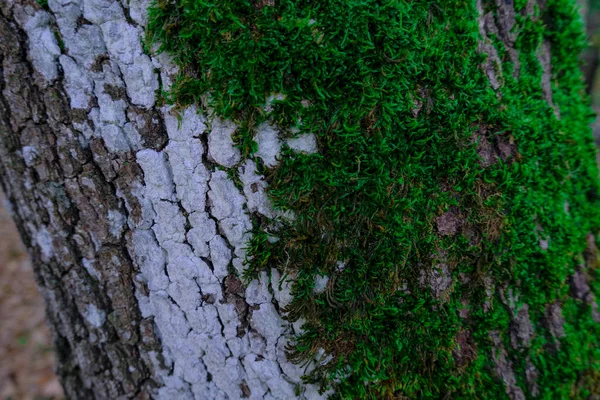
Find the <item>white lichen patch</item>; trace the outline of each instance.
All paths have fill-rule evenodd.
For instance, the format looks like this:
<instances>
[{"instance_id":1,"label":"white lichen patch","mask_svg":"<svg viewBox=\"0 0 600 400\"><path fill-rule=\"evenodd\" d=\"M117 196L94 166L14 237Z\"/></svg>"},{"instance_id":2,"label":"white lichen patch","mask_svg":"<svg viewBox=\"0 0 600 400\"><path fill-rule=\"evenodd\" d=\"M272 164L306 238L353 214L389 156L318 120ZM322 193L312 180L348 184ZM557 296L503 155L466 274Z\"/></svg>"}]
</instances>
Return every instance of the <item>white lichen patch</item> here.
<instances>
[{"instance_id":1,"label":"white lichen patch","mask_svg":"<svg viewBox=\"0 0 600 400\"><path fill-rule=\"evenodd\" d=\"M273 218L274 214L271 203L266 192L267 184L263 177L256 173L256 164L251 160L247 160L243 165L239 167L239 177L243 185L243 191L247 201L247 207L250 212L258 212L266 217Z\"/></svg>"},{"instance_id":2,"label":"white lichen patch","mask_svg":"<svg viewBox=\"0 0 600 400\"><path fill-rule=\"evenodd\" d=\"M142 34L141 29L130 25L124 20L111 20L102 24L101 27L107 48L110 55L119 65L127 91L128 96L133 104L139 105L145 107L150 107L154 104L155 98L155 92L158 88L158 79L154 71L153 65L149 57L143 53L140 38Z\"/></svg>"},{"instance_id":3,"label":"white lichen patch","mask_svg":"<svg viewBox=\"0 0 600 400\"><path fill-rule=\"evenodd\" d=\"M318 152L317 142L314 134L303 134L293 138L287 139L286 143L290 148L296 152L300 153L311 154Z\"/></svg>"},{"instance_id":4,"label":"white lichen patch","mask_svg":"<svg viewBox=\"0 0 600 400\"><path fill-rule=\"evenodd\" d=\"M148 289L152 292L163 291L168 287L169 280L165 273L166 257L166 251L159 246L157 241L153 232L149 230L138 229L133 234L132 246L135 250L135 260L141 271L142 277L148 285Z\"/></svg>"},{"instance_id":5,"label":"white lichen patch","mask_svg":"<svg viewBox=\"0 0 600 400\"><path fill-rule=\"evenodd\" d=\"M146 192L150 198L154 199L169 200L174 200L174 189L167 161L162 152L148 149L137 152L137 160L144 172L144 181L146 188Z\"/></svg>"},{"instance_id":6,"label":"white lichen patch","mask_svg":"<svg viewBox=\"0 0 600 400\"><path fill-rule=\"evenodd\" d=\"M240 216L244 214L243 209L245 202L244 198L235 186L234 182L228 179L226 171L216 171L212 173L210 184L210 191L208 192L208 196L211 202L211 213L216 219L221 220L236 216Z\"/></svg>"},{"instance_id":7,"label":"white lichen patch","mask_svg":"<svg viewBox=\"0 0 600 400\"><path fill-rule=\"evenodd\" d=\"M186 238L188 242L193 248L196 255L203 257L213 257L210 255L209 242L215 238L216 232L216 226L215 221L210 218L205 212L193 212L188 217L188 221L192 227L186 234Z\"/></svg>"},{"instance_id":8,"label":"white lichen patch","mask_svg":"<svg viewBox=\"0 0 600 400\"><path fill-rule=\"evenodd\" d=\"M319 294L324 292L326 288L329 281L329 277L325 275L326 276L316 276L315 280L314 289L315 294Z\"/></svg>"},{"instance_id":9,"label":"white lichen patch","mask_svg":"<svg viewBox=\"0 0 600 400\"><path fill-rule=\"evenodd\" d=\"M220 119L213 119L211 129L208 135L208 153L211 160L225 167L230 168L240 162L241 158L240 150L235 147L232 136L236 129L236 127L234 123L230 121L224 121Z\"/></svg>"},{"instance_id":10,"label":"white lichen patch","mask_svg":"<svg viewBox=\"0 0 600 400\"><path fill-rule=\"evenodd\" d=\"M83 311L83 315L88 323L97 328L100 328L104 323L106 319L106 313L100 309L93 304L88 304L86 310Z\"/></svg>"},{"instance_id":11,"label":"white lichen patch","mask_svg":"<svg viewBox=\"0 0 600 400\"><path fill-rule=\"evenodd\" d=\"M29 49L29 54L32 59L33 67L44 77L46 85L55 80L58 76L58 70L57 59L61 53L58 43L50 25L50 16L47 12L39 10L34 13L32 8L28 8L26 14L22 18L26 21L23 25L25 31L28 37Z\"/></svg>"},{"instance_id":12,"label":"white lichen patch","mask_svg":"<svg viewBox=\"0 0 600 400\"><path fill-rule=\"evenodd\" d=\"M124 18L123 9L119 1L113 0L83 0L82 2L84 18L96 25L100 25L106 22Z\"/></svg>"},{"instance_id":13,"label":"white lichen patch","mask_svg":"<svg viewBox=\"0 0 600 400\"><path fill-rule=\"evenodd\" d=\"M38 149L33 146L24 146L21 151L26 165L30 167L36 164L39 160L39 153Z\"/></svg>"},{"instance_id":14,"label":"white lichen patch","mask_svg":"<svg viewBox=\"0 0 600 400\"><path fill-rule=\"evenodd\" d=\"M202 162L202 157L204 150L200 139L191 138L184 142L170 141L165 150L166 154L168 155L175 185L177 198L188 213L196 211L204 212L206 203L206 193L208 189L208 182L210 178L210 173Z\"/></svg>"},{"instance_id":15,"label":"white lichen patch","mask_svg":"<svg viewBox=\"0 0 600 400\"><path fill-rule=\"evenodd\" d=\"M96 260L92 259L83 258L81 262L87 272L97 280L100 280L101 278L100 272L98 270L95 266L95 261Z\"/></svg>"},{"instance_id":16,"label":"white lichen patch","mask_svg":"<svg viewBox=\"0 0 600 400\"><path fill-rule=\"evenodd\" d=\"M70 100L70 107L74 109L87 109L90 103L91 97L93 94L93 82L85 72L83 68L75 62L72 58L62 54L59 58L60 64L64 72L65 80L65 90L66 90Z\"/></svg>"},{"instance_id":17,"label":"white lichen patch","mask_svg":"<svg viewBox=\"0 0 600 400\"><path fill-rule=\"evenodd\" d=\"M268 288L269 280L266 272L262 271L260 275L259 279L253 280L246 288L246 301L250 304L261 304L271 302L272 296Z\"/></svg>"},{"instance_id":18,"label":"white lichen patch","mask_svg":"<svg viewBox=\"0 0 600 400\"><path fill-rule=\"evenodd\" d=\"M118 238L124 230L126 222L125 216L117 210L108 210L107 216L107 220L109 229L109 232L113 237Z\"/></svg>"},{"instance_id":19,"label":"white lichen patch","mask_svg":"<svg viewBox=\"0 0 600 400\"><path fill-rule=\"evenodd\" d=\"M34 239L34 244L37 245L40 250L42 255L42 259L44 262L48 262L54 254L54 250L52 242L52 238L49 231L45 227L41 227L37 232L33 239Z\"/></svg>"},{"instance_id":20,"label":"white lichen patch","mask_svg":"<svg viewBox=\"0 0 600 400\"><path fill-rule=\"evenodd\" d=\"M280 307L285 307L291 303L293 299L293 295L291 293L291 288L293 283L290 277L283 277L278 270L273 268L271 270L272 288L274 296Z\"/></svg>"},{"instance_id":21,"label":"white lichen patch","mask_svg":"<svg viewBox=\"0 0 600 400\"><path fill-rule=\"evenodd\" d=\"M258 145L258 151L254 154L260 158L267 167L272 167L276 166L278 162L277 157L278 159L281 149L281 142L279 139L277 129L268 123L262 123L257 129L255 140Z\"/></svg>"},{"instance_id":22,"label":"white lichen patch","mask_svg":"<svg viewBox=\"0 0 600 400\"><path fill-rule=\"evenodd\" d=\"M221 279L228 275L228 267L230 262L232 258L232 253L225 241L220 235L216 235L209 241L210 255L213 265L215 275Z\"/></svg>"},{"instance_id":23,"label":"white lichen patch","mask_svg":"<svg viewBox=\"0 0 600 400\"><path fill-rule=\"evenodd\" d=\"M205 119L195 106L188 107L182 112L178 114L171 108L162 108L165 124L170 141L185 142L191 139L200 137L206 129Z\"/></svg>"}]
</instances>

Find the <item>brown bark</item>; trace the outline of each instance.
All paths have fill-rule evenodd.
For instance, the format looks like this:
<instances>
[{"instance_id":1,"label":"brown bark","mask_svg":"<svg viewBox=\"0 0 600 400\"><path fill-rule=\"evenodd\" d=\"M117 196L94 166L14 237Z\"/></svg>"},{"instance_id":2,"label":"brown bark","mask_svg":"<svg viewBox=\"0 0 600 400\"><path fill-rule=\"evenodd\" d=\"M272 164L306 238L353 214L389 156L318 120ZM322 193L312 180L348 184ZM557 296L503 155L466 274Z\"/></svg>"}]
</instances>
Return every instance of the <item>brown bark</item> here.
<instances>
[{"instance_id":1,"label":"brown bark","mask_svg":"<svg viewBox=\"0 0 600 400\"><path fill-rule=\"evenodd\" d=\"M161 350L153 329L153 320L141 318L134 294L136 268L129 258L126 246L127 227L118 237L112 236L101 211L108 208L129 214L115 192L129 193L128 181L141 172L131 164L132 154L108 155L101 140L93 139L86 149L71 124L80 117L75 110L70 109L61 77L49 85L43 84L38 72L33 68L28 52L28 39L17 21L16 12L24 12L3 1L0 11L0 181L13 207L13 216L33 260L37 280L47 304L47 316L53 331L58 362L57 371L69 398L129 398L144 397L156 383L153 378L153 368L147 352ZM83 258L98 260L99 277L93 277L83 265ZM104 316L109 322L96 327L82 316L91 312ZM92 192L83 183L89 178L98 189ZM40 151L29 155L21 150L30 146ZM29 2L30 7L39 8L34 2Z\"/></svg>"}]
</instances>

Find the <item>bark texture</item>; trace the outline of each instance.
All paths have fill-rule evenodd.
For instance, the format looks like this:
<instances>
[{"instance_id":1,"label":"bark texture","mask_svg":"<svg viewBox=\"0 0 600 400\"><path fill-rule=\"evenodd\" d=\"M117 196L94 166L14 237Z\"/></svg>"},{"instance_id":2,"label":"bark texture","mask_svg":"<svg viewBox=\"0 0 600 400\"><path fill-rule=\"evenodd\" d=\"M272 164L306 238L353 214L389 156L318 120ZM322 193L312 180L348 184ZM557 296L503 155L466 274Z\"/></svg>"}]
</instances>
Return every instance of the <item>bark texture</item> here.
<instances>
[{"instance_id":1,"label":"bark texture","mask_svg":"<svg viewBox=\"0 0 600 400\"><path fill-rule=\"evenodd\" d=\"M259 399L324 398L315 385L302 383L302 376L313 366L295 365L286 359L285 349L291 335L300 331L301 320L293 324L285 320L284 308L292 299L289 283L274 269L246 287L238 277L243 271L252 213L269 218L275 216L265 192L266 184L252 160L245 160L233 140L236 125L201 113L193 106L178 113L161 103L156 91L169 88L176 69L165 54L154 57L141 45L148 4L145 0L50 0L43 6L32 0L4 0L0 5L0 166L0 180L35 266L38 281L46 301L58 356L58 372L69 398ZM488 313L495 292L510 315L509 342L502 342L499 330L489 332L494 373L509 399L525 399L524 386L533 397L542 391L535 380L540 373L526 355L525 383L513 363L512 352L526 354L536 334L529 304L519 304L519 293L484 274L463 279L483 282L487 300L483 310ZM477 2L480 40L478 50L488 56L481 66L499 98L507 76L502 76L502 60L493 40L503 45L516 80L524 70L516 50L515 15L513 2ZM477 152L484 168L518 155L513 142L488 139L487 128L480 129ZM267 167L275 167L282 144L276 128L266 123L257 130L258 156ZM600 318L585 272L597 260L593 234L587 252L595 255L572 276L572 296L593 306L594 320ZM428 285L437 299L446 297L453 284L450 268L442 253L438 273L421 277L422 290ZM552 99L552 47L545 41L537 55L542 72L540 83L544 100L561 116ZM453 207L434 221L440 237L452 236L466 227L466 217ZM565 320L559 303L552 303L541 313L556 346L565 335ZM458 365L466 365L476 357L471 331L463 330L456 337L460 346L454 353ZM286 142L292 150L309 153L318 150L314 136L306 135ZM530 15L546 2L529 1L524 13ZM539 248L547 250L550 242L539 234ZM326 277L316 284L317 291L328 288ZM415 118L425 104L420 101L414 111ZM260 1L256 8L272 5L272 1ZM460 317L469 318L467 307Z\"/></svg>"},{"instance_id":2,"label":"bark texture","mask_svg":"<svg viewBox=\"0 0 600 400\"><path fill-rule=\"evenodd\" d=\"M157 104L156 89L168 87L173 68L167 59L154 59L146 54L142 45L146 1L76 0L50 0L44 8L34 1L8 0L0 4L0 179L23 238L33 257L37 279L46 301L58 357L58 374L69 398L167 398L172 399L263 398L280 399L321 397L314 385L300 385L304 368L287 362L284 349L295 327L281 318L280 308L291 299L286 285L271 284L266 275L246 288L233 272L241 272L252 212L271 214L264 192L264 183L251 161L244 162L231 137L236 127L228 122L206 118L192 108L185 110L180 121L172 111ZM279 143L266 126L261 150L266 162L274 162ZM235 184L223 169L235 167L240 179Z\"/></svg>"}]
</instances>

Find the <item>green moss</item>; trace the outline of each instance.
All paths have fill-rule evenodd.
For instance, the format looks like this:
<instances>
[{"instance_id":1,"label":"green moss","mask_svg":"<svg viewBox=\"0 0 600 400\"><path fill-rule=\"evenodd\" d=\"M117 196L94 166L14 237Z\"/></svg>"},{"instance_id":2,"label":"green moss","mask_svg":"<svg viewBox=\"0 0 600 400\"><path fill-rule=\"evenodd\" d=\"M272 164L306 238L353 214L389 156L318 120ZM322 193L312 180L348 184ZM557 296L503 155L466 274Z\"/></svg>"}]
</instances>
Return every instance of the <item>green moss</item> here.
<instances>
[{"instance_id":1,"label":"green moss","mask_svg":"<svg viewBox=\"0 0 600 400\"><path fill-rule=\"evenodd\" d=\"M40 6L43 9L49 11L48 0L37 0L37 2Z\"/></svg>"},{"instance_id":2,"label":"green moss","mask_svg":"<svg viewBox=\"0 0 600 400\"><path fill-rule=\"evenodd\" d=\"M65 49L65 44L62 38L62 37L58 31L59 30L54 30L54 35L57 41L57 44L60 50L60 51L64 53L66 48Z\"/></svg>"},{"instance_id":3,"label":"green moss","mask_svg":"<svg viewBox=\"0 0 600 400\"><path fill-rule=\"evenodd\" d=\"M495 375L490 331L499 331L520 386L527 394L526 371L528 359L537 369L542 398L585 398L600 367L599 326L592 320L590 306L569 296L569 281L586 247L586 234L599 232L598 175L590 129L591 116L577 62L584 42L572 0L548 0L545 10L516 19L519 78L512 77L516 67L499 38L492 38L502 60L502 87L498 96L481 69L486 56L476 51L480 39L475 3L455 0L418 2L362 0L279 0L272 7L246 1L157 0L150 9L149 40L160 42L182 68L168 96L170 101L182 106L199 102L202 94L210 93L210 104L220 116L240 123L235 139L247 157L257 150L252 135L259 124L267 120L286 130L293 126L316 135L320 153L305 156L285 149L280 165L272 170L261 169L269 181L269 195L276 209L295 212L295 221L280 221L278 230L256 218L246 279L274 266L295 277L290 319L304 318L307 324L289 358L302 363L322 348L333 358L305 378L335 389L338 398L505 398L505 386ZM519 294L517 307L527 303L535 333L529 348L513 349L508 336L512 312L501 302L500 289L488 296L486 281ZM563 305L567 333L558 350L550 350L551 338L544 322L545 306L557 301ZM560 119L540 88L543 71L537 52L546 40L552 47L552 100ZM454 284L436 295L424 284L421 276L435 274L445 264ZM503 154L502 159L484 168L480 155L485 140L497 147L492 156ZM324 294L314 295L314 283L318 274L331 277ZM283 93L286 99L274 102L271 114L264 113L265 99L273 93ZM444 230L442 217L462 222ZM593 275L590 285L597 296L600 288ZM466 305L470 317L461 319L458 311ZM548 239L549 247L542 250L539 239ZM275 244L268 240L270 234L281 238Z\"/></svg>"}]
</instances>

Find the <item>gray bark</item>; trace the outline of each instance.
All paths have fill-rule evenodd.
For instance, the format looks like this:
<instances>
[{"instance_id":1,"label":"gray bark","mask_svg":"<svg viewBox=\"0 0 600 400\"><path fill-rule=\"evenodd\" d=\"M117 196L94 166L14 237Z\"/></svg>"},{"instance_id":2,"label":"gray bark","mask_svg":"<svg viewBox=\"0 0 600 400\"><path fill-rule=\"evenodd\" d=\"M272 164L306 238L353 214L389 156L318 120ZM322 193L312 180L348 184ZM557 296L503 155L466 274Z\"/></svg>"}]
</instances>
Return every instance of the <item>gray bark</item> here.
<instances>
[{"instance_id":1,"label":"gray bark","mask_svg":"<svg viewBox=\"0 0 600 400\"><path fill-rule=\"evenodd\" d=\"M304 369L287 361L284 350L290 336L299 328L282 319L282 309L290 300L289 286L284 282L280 290L277 271L245 287L237 276L242 272L251 213L273 216L264 192L265 182L255 173L252 161L243 161L231 138L235 125L186 109L179 124L174 111L157 103L155 92L161 85L167 89L174 69L167 59L146 55L141 44L147 4L144 0L50 0L46 10L33 0L10 0L0 2L0 181L21 234L33 260L37 280L45 299L58 359L57 371L68 397L80 399L151 398L187 399L245 398L320 398L316 386L300 384ZM261 142L259 154L268 166L274 162L280 144L273 128L265 125L257 138ZM314 151L314 143L309 136L289 144L301 151ZM238 188L223 169L237 168L243 187Z\"/></svg>"}]
</instances>

